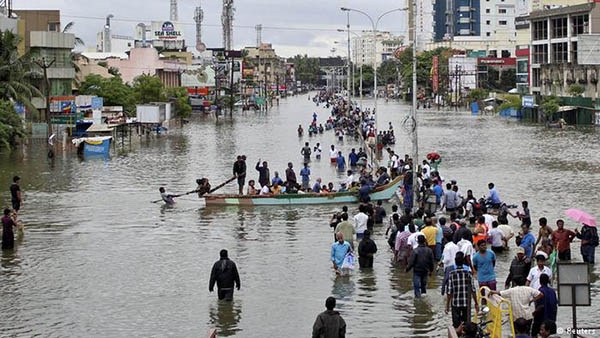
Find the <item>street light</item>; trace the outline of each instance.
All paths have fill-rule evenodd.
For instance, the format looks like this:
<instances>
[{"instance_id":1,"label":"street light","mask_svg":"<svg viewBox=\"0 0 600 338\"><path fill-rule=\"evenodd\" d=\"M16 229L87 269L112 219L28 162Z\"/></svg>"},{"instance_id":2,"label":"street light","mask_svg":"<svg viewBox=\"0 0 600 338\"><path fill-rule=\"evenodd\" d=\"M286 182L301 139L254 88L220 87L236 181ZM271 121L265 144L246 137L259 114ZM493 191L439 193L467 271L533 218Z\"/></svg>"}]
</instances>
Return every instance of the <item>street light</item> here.
<instances>
[{"instance_id":1,"label":"street light","mask_svg":"<svg viewBox=\"0 0 600 338\"><path fill-rule=\"evenodd\" d=\"M353 11L361 14L367 17L370 21L372 26L373 34L373 60L374 82L374 111L377 112L377 99L378 95L377 86L377 53L376 49L377 43L376 44L377 31L377 27L381 19L388 14L398 11L406 11L410 8L407 7L403 8L396 8L385 12L378 16L374 22L370 15L363 11L351 8L341 7L340 10L347 12ZM376 128L378 124L378 119L376 119Z\"/></svg>"}]
</instances>

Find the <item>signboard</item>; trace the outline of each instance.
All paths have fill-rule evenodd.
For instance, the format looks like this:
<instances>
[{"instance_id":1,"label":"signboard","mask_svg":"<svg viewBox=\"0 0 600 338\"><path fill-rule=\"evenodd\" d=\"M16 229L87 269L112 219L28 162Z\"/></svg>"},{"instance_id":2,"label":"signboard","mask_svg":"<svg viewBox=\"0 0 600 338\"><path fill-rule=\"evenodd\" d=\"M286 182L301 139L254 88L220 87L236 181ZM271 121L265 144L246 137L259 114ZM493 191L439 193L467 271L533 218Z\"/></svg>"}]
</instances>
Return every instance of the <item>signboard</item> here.
<instances>
[{"instance_id":1,"label":"signboard","mask_svg":"<svg viewBox=\"0 0 600 338\"><path fill-rule=\"evenodd\" d=\"M483 58L487 56L487 52L484 50L470 50L468 51L467 52L467 57Z\"/></svg>"},{"instance_id":2,"label":"signboard","mask_svg":"<svg viewBox=\"0 0 600 338\"><path fill-rule=\"evenodd\" d=\"M432 87L433 93L437 93L439 88L439 72L438 74L439 59L437 55L433 56L431 74L432 72Z\"/></svg>"},{"instance_id":3,"label":"signboard","mask_svg":"<svg viewBox=\"0 0 600 338\"><path fill-rule=\"evenodd\" d=\"M154 40L184 40L184 34L183 27L181 27L179 23L171 21L152 21L151 28L151 33Z\"/></svg>"},{"instance_id":4,"label":"signboard","mask_svg":"<svg viewBox=\"0 0 600 338\"><path fill-rule=\"evenodd\" d=\"M516 64L516 58L479 58L477 62L481 65L496 66L515 66Z\"/></svg>"},{"instance_id":5,"label":"signboard","mask_svg":"<svg viewBox=\"0 0 600 338\"><path fill-rule=\"evenodd\" d=\"M50 97L50 112L57 114L68 114L75 113L76 111L75 96L62 96L58 97Z\"/></svg>"},{"instance_id":6,"label":"signboard","mask_svg":"<svg viewBox=\"0 0 600 338\"><path fill-rule=\"evenodd\" d=\"M525 108L534 108L535 103L534 96L523 96L522 99L522 107Z\"/></svg>"},{"instance_id":7,"label":"signboard","mask_svg":"<svg viewBox=\"0 0 600 338\"><path fill-rule=\"evenodd\" d=\"M578 40L577 45L577 60L578 64L583 65L600 65L600 34L581 34L577 36Z\"/></svg>"}]
</instances>

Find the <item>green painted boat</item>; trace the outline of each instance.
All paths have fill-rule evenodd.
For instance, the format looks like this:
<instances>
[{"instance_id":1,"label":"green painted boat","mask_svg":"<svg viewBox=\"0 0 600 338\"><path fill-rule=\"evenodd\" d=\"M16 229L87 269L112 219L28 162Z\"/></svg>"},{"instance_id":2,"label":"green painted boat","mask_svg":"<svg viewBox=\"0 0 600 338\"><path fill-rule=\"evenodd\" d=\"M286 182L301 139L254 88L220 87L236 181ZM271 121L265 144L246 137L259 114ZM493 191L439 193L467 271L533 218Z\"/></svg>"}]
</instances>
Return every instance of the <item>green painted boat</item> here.
<instances>
[{"instance_id":1,"label":"green painted boat","mask_svg":"<svg viewBox=\"0 0 600 338\"><path fill-rule=\"evenodd\" d=\"M229 205L252 206L299 205L329 204L342 203L358 203L358 194L353 192L342 192L340 193L316 193L294 194L267 195L261 196L226 194L203 195L202 202L207 206L218 206ZM372 201L391 199L402 182L402 176L399 176L385 186L378 187L369 194Z\"/></svg>"}]
</instances>

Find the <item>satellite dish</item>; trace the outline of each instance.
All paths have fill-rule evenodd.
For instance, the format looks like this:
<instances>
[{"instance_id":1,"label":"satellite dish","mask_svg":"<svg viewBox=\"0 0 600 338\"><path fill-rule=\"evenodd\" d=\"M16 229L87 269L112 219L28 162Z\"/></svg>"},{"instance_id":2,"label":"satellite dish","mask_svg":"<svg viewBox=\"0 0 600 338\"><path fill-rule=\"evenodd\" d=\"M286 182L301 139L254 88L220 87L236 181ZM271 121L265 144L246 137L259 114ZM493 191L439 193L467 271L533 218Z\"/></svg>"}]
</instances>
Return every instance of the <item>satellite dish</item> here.
<instances>
[{"instance_id":1,"label":"satellite dish","mask_svg":"<svg viewBox=\"0 0 600 338\"><path fill-rule=\"evenodd\" d=\"M196 50L201 53L205 51L206 49L206 45L204 43L200 42L196 44Z\"/></svg>"}]
</instances>

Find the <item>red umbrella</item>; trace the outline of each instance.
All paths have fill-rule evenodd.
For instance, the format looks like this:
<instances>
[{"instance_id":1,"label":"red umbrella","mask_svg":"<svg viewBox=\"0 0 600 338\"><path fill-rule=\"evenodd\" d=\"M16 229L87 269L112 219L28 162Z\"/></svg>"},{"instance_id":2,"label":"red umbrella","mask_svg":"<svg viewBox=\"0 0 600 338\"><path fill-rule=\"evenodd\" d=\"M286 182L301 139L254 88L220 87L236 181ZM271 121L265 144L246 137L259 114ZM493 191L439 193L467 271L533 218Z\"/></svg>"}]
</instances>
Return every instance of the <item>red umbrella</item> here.
<instances>
[{"instance_id":1,"label":"red umbrella","mask_svg":"<svg viewBox=\"0 0 600 338\"><path fill-rule=\"evenodd\" d=\"M577 222L590 226L595 227L597 226L596 219L595 217L581 210L572 208L565 211L565 214L572 219Z\"/></svg>"},{"instance_id":2,"label":"red umbrella","mask_svg":"<svg viewBox=\"0 0 600 338\"><path fill-rule=\"evenodd\" d=\"M428 160L439 160L441 158L440 154L439 154L436 152L430 152L432 153L428 153L426 156Z\"/></svg>"}]
</instances>

